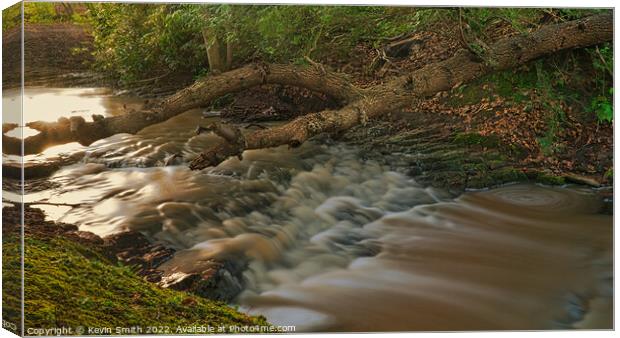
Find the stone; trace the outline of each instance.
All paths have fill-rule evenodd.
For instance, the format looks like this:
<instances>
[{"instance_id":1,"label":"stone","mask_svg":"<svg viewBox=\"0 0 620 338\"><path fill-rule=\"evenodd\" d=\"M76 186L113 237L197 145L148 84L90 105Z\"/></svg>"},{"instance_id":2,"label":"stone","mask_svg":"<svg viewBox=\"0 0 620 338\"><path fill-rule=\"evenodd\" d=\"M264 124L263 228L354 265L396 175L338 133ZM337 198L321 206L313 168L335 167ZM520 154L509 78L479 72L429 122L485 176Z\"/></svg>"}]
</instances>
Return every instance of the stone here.
<instances>
[{"instance_id":1,"label":"stone","mask_svg":"<svg viewBox=\"0 0 620 338\"><path fill-rule=\"evenodd\" d=\"M158 284L162 287L183 291L191 292L199 296L210 299L227 302L235 298L243 289L245 282L243 275L243 271L247 268L247 261L235 261L231 260L222 262L213 262L204 270L200 272L191 272L171 271L164 273Z\"/></svg>"},{"instance_id":2,"label":"stone","mask_svg":"<svg viewBox=\"0 0 620 338\"><path fill-rule=\"evenodd\" d=\"M118 252L129 249L135 249L143 247L149 246L150 244L149 240L142 234L138 232L134 231L126 231L119 233L110 235L103 238L105 247L114 252Z\"/></svg>"},{"instance_id":3,"label":"stone","mask_svg":"<svg viewBox=\"0 0 620 338\"><path fill-rule=\"evenodd\" d=\"M75 230L73 231L67 232L67 236L71 236L80 242L95 245L102 245L104 242L102 238L92 232Z\"/></svg>"}]
</instances>

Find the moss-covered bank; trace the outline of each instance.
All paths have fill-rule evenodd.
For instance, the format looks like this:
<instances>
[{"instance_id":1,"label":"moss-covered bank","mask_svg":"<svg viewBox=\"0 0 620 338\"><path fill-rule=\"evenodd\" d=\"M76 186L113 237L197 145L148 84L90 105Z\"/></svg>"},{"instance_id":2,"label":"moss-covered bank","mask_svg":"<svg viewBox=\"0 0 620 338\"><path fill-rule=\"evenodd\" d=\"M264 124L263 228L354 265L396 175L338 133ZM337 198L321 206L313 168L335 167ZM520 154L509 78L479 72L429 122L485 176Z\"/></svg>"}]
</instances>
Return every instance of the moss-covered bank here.
<instances>
[{"instance_id":1,"label":"moss-covered bank","mask_svg":"<svg viewBox=\"0 0 620 338\"><path fill-rule=\"evenodd\" d=\"M157 327L164 332L150 332L156 333L185 334L188 327L226 327L265 326L269 325L263 317L254 317L243 314L223 303L209 300L183 292L162 288L139 277L131 268L111 261L99 248L52 233L33 224L27 224L25 240L25 330L65 327L76 328L82 326L88 335L88 327L112 328L112 332L99 332L117 334L115 328L141 327L140 331L132 332L146 334L149 328ZM19 323L20 263L19 229L5 223L3 245L5 319Z\"/></svg>"},{"instance_id":2,"label":"moss-covered bank","mask_svg":"<svg viewBox=\"0 0 620 338\"><path fill-rule=\"evenodd\" d=\"M549 185L561 185L573 183L597 187L610 185L612 181L611 176L600 179L578 173L549 170L542 165L525 161L525 151L509 143L504 142L494 135L483 135L477 132L465 131L458 117L442 115L421 111L414 114L410 113L393 114L385 119L354 128L342 136L341 141L360 147L360 156L381 162L416 179L422 184L445 188L456 194L468 189L483 189L516 182L528 182Z\"/></svg>"}]
</instances>

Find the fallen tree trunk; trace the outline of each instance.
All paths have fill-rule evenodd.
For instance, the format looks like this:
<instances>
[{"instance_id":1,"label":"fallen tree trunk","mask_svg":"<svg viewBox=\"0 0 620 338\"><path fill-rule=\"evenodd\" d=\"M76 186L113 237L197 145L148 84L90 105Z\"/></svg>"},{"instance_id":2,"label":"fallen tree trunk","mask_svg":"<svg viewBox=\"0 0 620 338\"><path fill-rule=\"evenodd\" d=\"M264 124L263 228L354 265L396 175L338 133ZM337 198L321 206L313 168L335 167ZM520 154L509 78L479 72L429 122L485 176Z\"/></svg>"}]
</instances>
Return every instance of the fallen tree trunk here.
<instances>
[{"instance_id":1,"label":"fallen tree trunk","mask_svg":"<svg viewBox=\"0 0 620 338\"><path fill-rule=\"evenodd\" d=\"M287 144L291 146L299 145L311 137L323 133L334 133L346 130L358 124L365 124L368 119L403 108L417 99L450 89L458 85L495 71L508 69L538 58L561 50L584 47L608 41L613 38L613 20L611 15L596 15L584 19L543 27L534 33L502 39L490 46L485 59L464 49L457 52L453 57L441 62L429 65L408 75L398 77L390 82L367 90L361 99L336 111L325 111L300 117L284 125L268 129L256 131L246 135L242 135L240 140L229 142L222 138L219 142L211 145L189 164L191 169L200 169L216 165L230 156L238 156L245 150L272 147Z\"/></svg>"},{"instance_id":2,"label":"fallen tree trunk","mask_svg":"<svg viewBox=\"0 0 620 338\"><path fill-rule=\"evenodd\" d=\"M191 169L200 169L218 164L230 156L240 155L244 150L271 147L282 145L297 146L316 134L340 132L386 113L395 111L411 104L416 100L451 88L492 72L514 67L548 54L563 50L590 46L609 41L613 38L613 19L611 14L602 14L559 24L545 26L533 33L504 38L489 46L483 55L477 55L467 50L460 50L452 58L430 65L406 75L398 77L387 83L366 89L360 89L350 83L344 75L329 71L316 66L308 67L285 65L253 64L215 76L205 78L167 98L143 111L87 122L74 118L70 120L65 119L54 123L29 123L30 127L40 130L40 134L25 139L25 154L40 152L48 146L75 141L87 145L99 139L118 133L134 133L149 125L164 121L189 109L204 105L223 95L263 84L280 84L302 87L326 94L340 101L343 108L336 110L328 110L300 117L284 125L245 134L238 132L238 139L233 140L221 138L190 163ZM19 154L15 141L3 135L5 153Z\"/></svg>"},{"instance_id":3,"label":"fallen tree trunk","mask_svg":"<svg viewBox=\"0 0 620 338\"><path fill-rule=\"evenodd\" d=\"M313 67L289 65L256 63L248 65L222 74L205 78L159 102L154 103L140 111L130 112L123 115L105 118L93 116L93 122L87 122L82 117L62 118L55 122L30 122L25 125L41 132L36 135L24 138L24 155L37 154L51 146L73 142L77 142L83 145L89 145L98 140L120 133L135 133L150 125L162 122L187 110L209 104L213 100L226 94L240 91L264 84L276 84L297 86L326 94L343 103L361 96L363 91L352 85L345 75ZM17 155L21 153L21 139L4 135L5 133L18 126L14 125L3 125L3 149L3 153Z\"/></svg>"}]
</instances>

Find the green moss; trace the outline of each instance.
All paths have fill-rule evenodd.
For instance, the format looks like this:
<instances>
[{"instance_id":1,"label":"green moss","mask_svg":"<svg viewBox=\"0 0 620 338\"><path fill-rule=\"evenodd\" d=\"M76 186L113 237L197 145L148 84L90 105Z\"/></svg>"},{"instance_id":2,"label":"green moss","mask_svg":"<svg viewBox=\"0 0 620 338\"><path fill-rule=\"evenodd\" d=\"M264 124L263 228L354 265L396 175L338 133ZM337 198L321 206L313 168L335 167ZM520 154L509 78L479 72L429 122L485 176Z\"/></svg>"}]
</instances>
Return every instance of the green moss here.
<instances>
[{"instance_id":1,"label":"green moss","mask_svg":"<svg viewBox=\"0 0 620 338\"><path fill-rule=\"evenodd\" d=\"M454 143L464 145L478 145L490 148L497 147L499 144L499 140L496 136L492 135L488 136L484 136L477 133L458 133L453 140Z\"/></svg>"},{"instance_id":2,"label":"green moss","mask_svg":"<svg viewBox=\"0 0 620 338\"><path fill-rule=\"evenodd\" d=\"M547 173L542 172L537 174L536 179L535 177L536 182L549 185L562 185L566 183L564 177L559 176Z\"/></svg>"},{"instance_id":3,"label":"green moss","mask_svg":"<svg viewBox=\"0 0 620 338\"><path fill-rule=\"evenodd\" d=\"M460 107L464 105L469 105L478 103L484 98L489 96L489 92L481 88L484 83L480 81L476 81L472 83L467 85L463 85L458 88L454 90L453 95L449 95L446 103L453 107Z\"/></svg>"},{"instance_id":4,"label":"green moss","mask_svg":"<svg viewBox=\"0 0 620 338\"><path fill-rule=\"evenodd\" d=\"M490 170L491 169L495 169L500 168L506 164L506 162L505 160L497 159L491 159L489 160L488 160L487 164Z\"/></svg>"},{"instance_id":5,"label":"green moss","mask_svg":"<svg viewBox=\"0 0 620 338\"><path fill-rule=\"evenodd\" d=\"M502 184L514 182L519 182L527 180L527 176L522 172L512 167L505 167L494 170L490 170L478 171L473 175L468 178L467 185L468 188L477 189L497 186Z\"/></svg>"},{"instance_id":6,"label":"green moss","mask_svg":"<svg viewBox=\"0 0 620 338\"><path fill-rule=\"evenodd\" d=\"M199 325L216 327L221 326L269 325L263 317L253 317L242 314L225 304L193 296L182 292L161 288L140 278L129 267L112 264L96 250L62 238L34 238L28 235L25 239L25 261L27 266L25 270L25 328L75 327L79 326L96 327L167 326L174 330L179 326ZM3 257L6 264L19 267L19 256L13 255ZM5 241L3 248L4 252L13 252L19 248L11 241Z\"/></svg>"},{"instance_id":7,"label":"green moss","mask_svg":"<svg viewBox=\"0 0 620 338\"><path fill-rule=\"evenodd\" d=\"M492 171L489 173L493 180L499 184L511 182L518 182L527 180L527 176L523 172L512 167L505 167Z\"/></svg>"},{"instance_id":8,"label":"green moss","mask_svg":"<svg viewBox=\"0 0 620 338\"><path fill-rule=\"evenodd\" d=\"M468 172L473 172L484 173L488 170L488 166L485 164L481 162L476 162L474 163L470 163L463 165L462 169Z\"/></svg>"},{"instance_id":9,"label":"green moss","mask_svg":"<svg viewBox=\"0 0 620 338\"><path fill-rule=\"evenodd\" d=\"M19 231L15 234L10 234L4 231L2 241L3 245L2 258L2 300L3 320L10 324L2 326L6 329L16 334L20 334L21 314L21 264L20 259L21 255Z\"/></svg>"}]
</instances>

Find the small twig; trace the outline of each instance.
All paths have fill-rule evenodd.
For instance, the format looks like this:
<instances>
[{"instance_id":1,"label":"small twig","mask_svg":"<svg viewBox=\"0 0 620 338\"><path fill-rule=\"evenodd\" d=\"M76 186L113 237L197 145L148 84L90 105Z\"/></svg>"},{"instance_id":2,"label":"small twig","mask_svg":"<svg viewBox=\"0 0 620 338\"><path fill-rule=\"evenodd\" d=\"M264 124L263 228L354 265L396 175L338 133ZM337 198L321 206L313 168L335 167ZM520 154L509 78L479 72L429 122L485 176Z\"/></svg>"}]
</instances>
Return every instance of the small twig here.
<instances>
[{"instance_id":1,"label":"small twig","mask_svg":"<svg viewBox=\"0 0 620 338\"><path fill-rule=\"evenodd\" d=\"M469 44L467 41L463 28L463 19L462 8L459 8L459 26L461 41L462 45L475 55L477 55L477 54Z\"/></svg>"},{"instance_id":2,"label":"small twig","mask_svg":"<svg viewBox=\"0 0 620 338\"><path fill-rule=\"evenodd\" d=\"M126 83L129 85L139 84L144 83L153 82L166 77L167 76L171 74L171 72L169 71L161 75L146 79L138 80L132 82Z\"/></svg>"},{"instance_id":3,"label":"small twig","mask_svg":"<svg viewBox=\"0 0 620 338\"><path fill-rule=\"evenodd\" d=\"M264 126L256 123L251 123L244 126L244 129L248 129L252 127L255 127L261 129L266 129L268 128Z\"/></svg>"},{"instance_id":4,"label":"small twig","mask_svg":"<svg viewBox=\"0 0 620 338\"><path fill-rule=\"evenodd\" d=\"M323 75L327 74L327 72L325 68L322 64L317 62L313 60L308 56L307 55L303 58L313 66L319 70Z\"/></svg>"},{"instance_id":5,"label":"small twig","mask_svg":"<svg viewBox=\"0 0 620 338\"><path fill-rule=\"evenodd\" d=\"M605 68L609 74L613 77L613 72L604 58L600 52L599 48L600 47L596 46L596 50L595 48L597 54L605 67Z\"/></svg>"},{"instance_id":6,"label":"small twig","mask_svg":"<svg viewBox=\"0 0 620 338\"><path fill-rule=\"evenodd\" d=\"M384 49L376 49L377 53L378 53L377 57L381 58L380 59L385 61L385 65L383 67L387 66L389 67L385 70L388 71L392 71L396 73L397 74L402 74L402 72L401 68L396 65L387 55ZM389 68L393 68L394 69L389 69Z\"/></svg>"},{"instance_id":7,"label":"small twig","mask_svg":"<svg viewBox=\"0 0 620 338\"><path fill-rule=\"evenodd\" d=\"M473 48L471 44L469 44L465 36L463 28L463 19L462 8L459 7L459 26L461 37L461 41L465 48L481 60L487 62L489 61L481 54L485 53L489 50L489 46L483 41L478 38L475 38L483 50L483 53L477 51Z\"/></svg>"},{"instance_id":8,"label":"small twig","mask_svg":"<svg viewBox=\"0 0 620 338\"><path fill-rule=\"evenodd\" d=\"M562 22L564 22L567 21L563 18L552 12L554 11L550 10L547 10L543 9L543 12L555 18L559 21Z\"/></svg>"},{"instance_id":9,"label":"small twig","mask_svg":"<svg viewBox=\"0 0 620 338\"><path fill-rule=\"evenodd\" d=\"M38 205L42 204L42 205L61 206L66 206L74 208L75 207L79 207L83 205L81 204L77 204L61 203L43 202L37 201L39 202L33 202L25 203L23 204L27 206L34 205Z\"/></svg>"}]
</instances>

